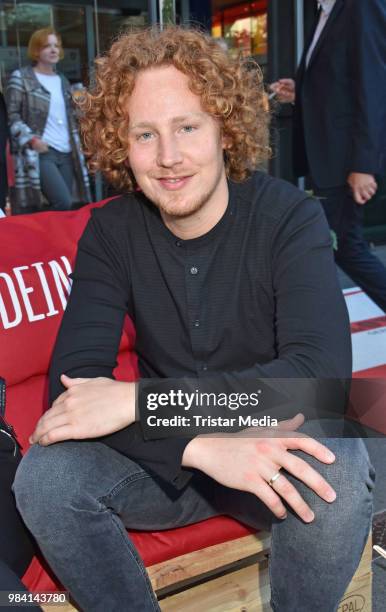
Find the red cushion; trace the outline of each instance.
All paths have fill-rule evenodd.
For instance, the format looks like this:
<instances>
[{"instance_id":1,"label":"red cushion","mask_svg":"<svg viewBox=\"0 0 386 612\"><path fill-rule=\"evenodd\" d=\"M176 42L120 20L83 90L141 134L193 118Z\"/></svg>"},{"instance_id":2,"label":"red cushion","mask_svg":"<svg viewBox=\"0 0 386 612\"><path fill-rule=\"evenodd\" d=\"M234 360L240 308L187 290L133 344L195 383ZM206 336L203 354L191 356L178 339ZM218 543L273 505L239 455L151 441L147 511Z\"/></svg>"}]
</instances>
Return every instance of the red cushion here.
<instances>
[{"instance_id":1,"label":"red cushion","mask_svg":"<svg viewBox=\"0 0 386 612\"><path fill-rule=\"evenodd\" d=\"M41 374L7 387L6 416L7 420L14 426L19 440L23 448L23 453L29 448L28 438L33 431L38 420L48 406L48 378L46 374Z\"/></svg>"},{"instance_id":2,"label":"red cushion","mask_svg":"<svg viewBox=\"0 0 386 612\"><path fill-rule=\"evenodd\" d=\"M28 447L28 438L40 416L48 407L48 384L47 373L54 344L68 295L68 274L73 268L77 242L89 218L90 209L104 202L87 206L78 211L47 213L11 217L0 221L0 242L2 251L0 273L0 375L7 381L7 417L14 426L25 451ZM219 517L187 527L159 532L133 532L129 534L147 566L205 547L253 533L250 529L229 518ZM134 380L138 377L137 360L133 351L135 332L131 321L126 317L115 374L119 380ZM24 578L25 585L33 591L46 591L56 588L54 580L38 560L34 559Z\"/></svg>"},{"instance_id":3,"label":"red cushion","mask_svg":"<svg viewBox=\"0 0 386 612\"><path fill-rule=\"evenodd\" d=\"M2 220L0 227L1 260L0 269L0 328L1 334L0 357L0 372L9 385L22 381L32 376L47 372L53 345L67 300L69 283L65 280L73 266L77 242L89 218L91 205L77 211L58 213L44 213L11 217Z\"/></svg>"},{"instance_id":4,"label":"red cushion","mask_svg":"<svg viewBox=\"0 0 386 612\"><path fill-rule=\"evenodd\" d=\"M130 536L147 566L171 559L178 556L231 540L253 534L256 530L244 525L229 517L222 516L202 521L182 528L153 532L141 532L129 531Z\"/></svg>"},{"instance_id":5,"label":"red cushion","mask_svg":"<svg viewBox=\"0 0 386 612\"><path fill-rule=\"evenodd\" d=\"M181 555L238 538L254 534L254 530L228 517L221 516L185 527L157 532L129 532L129 536L132 540L145 564L148 567L157 563L168 560ZM34 558L22 580L30 591L51 591L61 587L59 583L42 560Z\"/></svg>"},{"instance_id":6,"label":"red cushion","mask_svg":"<svg viewBox=\"0 0 386 612\"><path fill-rule=\"evenodd\" d=\"M66 304L70 287L68 275L73 268L78 240L89 218L91 208L105 203L89 205L77 211L58 213L54 212L19 216L3 219L0 225L0 243L2 247L0 270L0 375L6 380L8 400L7 405L7 416L14 425L24 446L37 420L47 408L47 374L55 340ZM135 337L134 327L127 317L124 325L116 374L121 379L132 380L137 377L137 359L132 351Z\"/></svg>"}]
</instances>

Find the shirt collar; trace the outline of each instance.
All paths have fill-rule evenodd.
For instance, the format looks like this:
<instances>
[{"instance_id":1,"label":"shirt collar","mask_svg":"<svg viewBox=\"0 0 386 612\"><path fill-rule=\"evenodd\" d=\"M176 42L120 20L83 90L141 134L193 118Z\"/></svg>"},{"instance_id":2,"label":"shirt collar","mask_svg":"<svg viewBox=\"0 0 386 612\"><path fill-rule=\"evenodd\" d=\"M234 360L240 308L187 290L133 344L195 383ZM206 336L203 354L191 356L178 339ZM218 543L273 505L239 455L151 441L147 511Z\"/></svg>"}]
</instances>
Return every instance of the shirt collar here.
<instances>
[{"instance_id":1,"label":"shirt collar","mask_svg":"<svg viewBox=\"0 0 386 612\"><path fill-rule=\"evenodd\" d=\"M331 12L333 8L336 1L337 0L319 0L318 4L319 6L325 14L329 15Z\"/></svg>"}]
</instances>

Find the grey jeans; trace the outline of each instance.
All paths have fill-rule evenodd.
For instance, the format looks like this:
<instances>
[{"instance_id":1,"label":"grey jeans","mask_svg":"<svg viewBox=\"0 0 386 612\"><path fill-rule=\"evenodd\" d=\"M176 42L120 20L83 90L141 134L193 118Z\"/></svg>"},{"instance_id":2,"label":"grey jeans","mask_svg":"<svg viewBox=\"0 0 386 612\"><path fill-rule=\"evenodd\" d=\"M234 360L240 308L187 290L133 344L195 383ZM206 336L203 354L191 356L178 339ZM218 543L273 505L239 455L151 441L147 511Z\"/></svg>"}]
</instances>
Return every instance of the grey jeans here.
<instances>
[{"instance_id":1,"label":"grey jeans","mask_svg":"<svg viewBox=\"0 0 386 612\"><path fill-rule=\"evenodd\" d=\"M40 183L42 192L52 206L54 210L70 210L72 203L72 189L74 177L74 169L71 153L62 153L51 147L50 146L48 152L39 154L40 174Z\"/></svg>"},{"instance_id":2,"label":"grey jeans","mask_svg":"<svg viewBox=\"0 0 386 612\"><path fill-rule=\"evenodd\" d=\"M160 530L182 526L221 514L228 514L256 528L272 528L272 540L270 566L272 607L277 612L331 612L335 610L358 565L370 529L374 474L362 439L329 438L323 441L338 457L333 465L325 465L299 451L295 453L304 458L324 476L337 492L337 500L331 504L323 501L306 486L289 476L315 513L316 519L310 524L305 524L290 511L284 521L276 520L267 508L254 495L223 487L199 472L182 492L168 491L153 477L131 460L99 442L68 441L47 447L33 446L23 459L17 471L14 487L18 507L27 525L36 538L48 562L82 609L87 612L154 612L160 609L143 564L125 529Z\"/></svg>"}]
</instances>

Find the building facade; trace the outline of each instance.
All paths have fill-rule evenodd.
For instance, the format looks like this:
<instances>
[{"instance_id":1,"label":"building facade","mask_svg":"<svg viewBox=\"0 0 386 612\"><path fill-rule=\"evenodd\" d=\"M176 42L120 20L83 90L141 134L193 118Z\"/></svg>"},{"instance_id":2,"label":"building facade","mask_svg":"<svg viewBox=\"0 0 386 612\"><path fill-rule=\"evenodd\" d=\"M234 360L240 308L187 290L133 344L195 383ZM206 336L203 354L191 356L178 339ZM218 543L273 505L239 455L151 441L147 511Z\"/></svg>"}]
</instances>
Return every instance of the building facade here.
<instances>
[{"instance_id":1,"label":"building facade","mask_svg":"<svg viewBox=\"0 0 386 612\"><path fill-rule=\"evenodd\" d=\"M60 68L73 84L87 83L95 56L105 51L119 31L128 27L143 27L174 15L177 22L203 25L213 36L223 38L231 54L242 52L246 56L251 55L260 63L267 81L288 74L293 74L297 59L298 33L294 27L297 20L303 29L303 14L298 5L304 3L293 0L258 0L236 3L231 0L70 0L60 2L50 2L43 0L32 2L23 2L19 0L0 0L0 82L4 84L10 72L27 62L27 45L32 32L39 28L53 25L61 35L65 51L65 58L60 64ZM290 166L290 136L285 136L277 148L271 171L291 180L292 176ZM283 111L277 121L280 134L290 120Z\"/></svg>"},{"instance_id":2,"label":"building facade","mask_svg":"<svg viewBox=\"0 0 386 612\"><path fill-rule=\"evenodd\" d=\"M245 56L251 56L261 65L266 83L285 76L293 76L303 48L304 40L316 14L316 3L311 0L176 0L65 0L58 2L43 0L24 2L20 0L0 0L0 85L4 86L7 76L11 71L27 62L27 45L33 30L52 25L61 35L66 56L60 64L60 68L73 84L87 84L95 57L106 50L120 31L129 27L144 27L153 23L173 20L179 23L199 24L208 30L214 37L223 39L231 55L241 52ZM286 105L273 109L272 141L274 154L270 166L270 173L293 182L292 165L291 121L292 109ZM366 211L369 224L386 226L386 206L383 215L370 205ZM95 196L102 196L101 182L97 180Z\"/></svg>"}]
</instances>

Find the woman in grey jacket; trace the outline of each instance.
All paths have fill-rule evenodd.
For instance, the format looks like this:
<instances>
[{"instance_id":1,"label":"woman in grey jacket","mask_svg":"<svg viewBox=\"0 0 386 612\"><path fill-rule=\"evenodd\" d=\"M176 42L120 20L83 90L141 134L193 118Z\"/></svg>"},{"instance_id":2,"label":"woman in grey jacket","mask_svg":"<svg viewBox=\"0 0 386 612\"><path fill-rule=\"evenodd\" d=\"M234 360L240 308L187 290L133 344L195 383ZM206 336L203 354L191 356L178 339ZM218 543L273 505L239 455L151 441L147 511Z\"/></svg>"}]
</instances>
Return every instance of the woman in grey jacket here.
<instances>
[{"instance_id":1,"label":"woman in grey jacket","mask_svg":"<svg viewBox=\"0 0 386 612\"><path fill-rule=\"evenodd\" d=\"M42 194L55 210L71 209L74 181L76 185L76 200L86 202L91 200L87 169L82 151L72 103L70 85L67 79L61 74L55 71L56 64L63 56L61 37L51 28L44 28L33 33L29 42L28 54L34 64L15 71L11 74L6 91L6 97L11 137L11 149L13 156L15 171L15 186L10 195L13 214L39 211L43 204Z\"/></svg>"}]
</instances>

